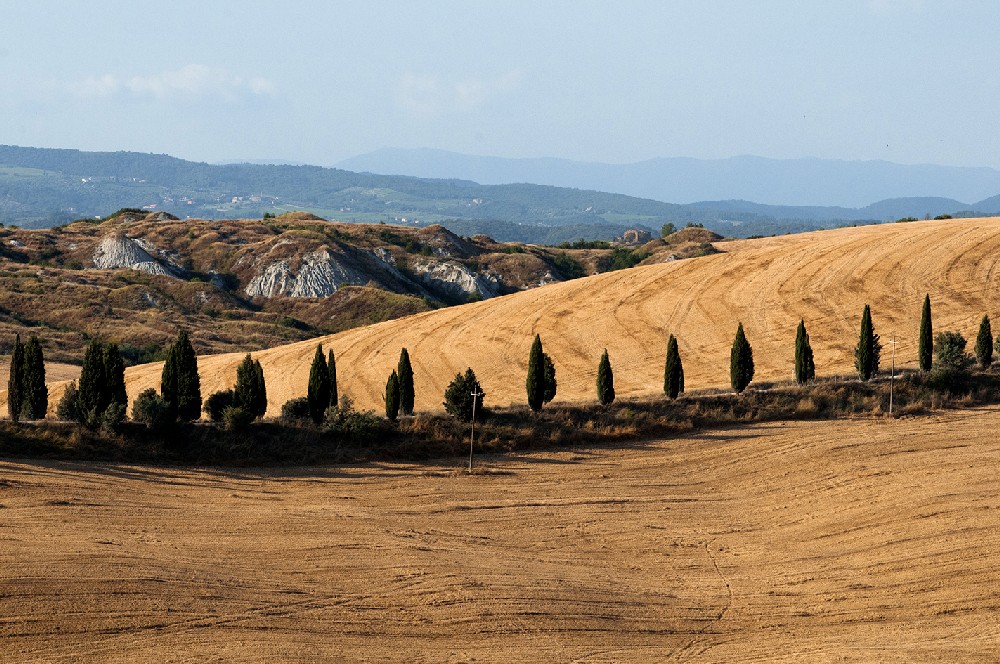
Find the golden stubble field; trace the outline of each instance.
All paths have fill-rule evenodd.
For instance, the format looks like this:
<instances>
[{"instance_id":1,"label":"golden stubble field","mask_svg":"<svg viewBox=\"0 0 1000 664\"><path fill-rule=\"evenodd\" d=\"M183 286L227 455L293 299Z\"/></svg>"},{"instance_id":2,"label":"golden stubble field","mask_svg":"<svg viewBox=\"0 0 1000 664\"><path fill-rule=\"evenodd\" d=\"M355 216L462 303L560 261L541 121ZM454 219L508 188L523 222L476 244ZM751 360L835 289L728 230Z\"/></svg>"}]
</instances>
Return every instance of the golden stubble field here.
<instances>
[{"instance_id":1,"label":"golden stubble field","mask_svg":"<svg viewBox=\"0 0 1000 664\"><path fill-rule=\"evenodd\" d=\"M396 365L401 347L407 347L414 367L417 410L440 410L444 389L456 373L472 365L492 405L523 403L528 350L537 332L556 365L559 390L555 401L595 401L596 368L603 348L609 349L619 397L660 394L667 335L677 335L689 389L728 386L729 351L740 320L754 349L758 381L792 378L795 331L800 317L808 324L818 374L851 373L862 306L871 304L876 329L886 341L897 335L897 365L915 365L920 310L925 292L931 294L936 330L957 329L973 340L982 314L1000 313L1000 218L887 224L718 244L726 253L609 273L543 287L484 302L439 310L257 353L266 374L270 415L277 415L285 400L306 394L309 369L317 341L333 347L337 355L341 392L350 394L358 406L380 410L387 376ZM200 357L203 394L232 386L241 354ZM127 373L130 400L147 387L159 388L161 364L131 368Z\"/></svg>"},{"instance_id":2,"label":"golden stubble field","mask_svg":"<svg viewBox=\"0 0 1000 664\"><path fill-rule=\"evenodd\" d=\"M265 470L175 469L59 462L0 462L0 656L4 661L260 661L319 660L474 661L994 661L1000 658L1000 495L996 467L1000 444L988 432L1000 429L1000 407L914 419L772 424L703 432L671 440L483 459L484 473L468 476L449 465L382 465Z\"/></svg>"}]
</instances>

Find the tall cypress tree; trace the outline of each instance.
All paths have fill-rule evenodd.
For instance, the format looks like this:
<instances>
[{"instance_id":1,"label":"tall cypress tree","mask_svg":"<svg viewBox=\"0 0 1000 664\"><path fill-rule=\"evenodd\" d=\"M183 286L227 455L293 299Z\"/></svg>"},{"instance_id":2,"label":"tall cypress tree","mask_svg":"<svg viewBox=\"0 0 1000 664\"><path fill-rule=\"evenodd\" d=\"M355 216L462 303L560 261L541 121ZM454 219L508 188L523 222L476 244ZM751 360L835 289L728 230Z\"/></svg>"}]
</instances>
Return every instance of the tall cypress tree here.
<instances>
[{"instance_id":1,"label":"tall cypress tree","mask_svg":"<svg viewBox=\"0 0 1000 664\"><path fill-rule=\"evenodd\" d=\"M547 353L543 353L544 373L544 384L543 403L547 404L553 400L556 395L557 391L556 369L554 363L551 358Z\"/></svg>"},{"instance_id":2,"label":"tall cypress tree","mask_svg":"<svg viewBox=\"0 0 1000 664\"><path fill-rule=\"evenodd\" d=\"M127 406L127 395L124 376L124 362L117 344L109 343L104 346L104 368L105 388L101 400L102 405L101 412L113 403L119 404L123 407Z\"/></svg>"},{"instance_id":3,"label":"tall cypress tree","mask_svg":"<svg viewBox=\"0 0 1000 664\"><path fill-rule=\"evenodd\" d=\"M815 377L815 370L812 351L809 337L804 324L804 320L800 320L797 332L795 346L795 379L799 384L803 384L811 380Z\"/></svg>"},{"instance_id":4,"label":"tall cypress tree","mask_svg":"<svg viewBox=\"0 0 1000 664\"><path fill-rule=\"evenodd\" d=\"M253 409L251 412L258 418L263 418L267 410L267 398L266 387L263 369L259 360L255 360L253 364Z\"/></svg>"},{"instance_id":5,"label":"tall cypress tree","mask_svg":"<svg viewBox=\"0 0 1000 664\"><path fill-rule=\"evenodd\" d=\"M400 407L400 386L396 370L393 370L388 379L385 388L384 401L386 418L393 422L397 419Z\"/></svg>"},{"instance_id":6,"label":"tall cypress tree","mask_svg":"<svg viewBox=\"0 0 1000 664\"><path fill-rule=\"evenodd\" d=\"M169 419L178 418L184 421L192 421L200 418L202 401L196 354L186 331L182 329L168 351L161 376L161 394L169 410Z\"/></svg>"},{"instance_id":7,"label":"tall cypress tree","mask_svg":"<svg viewBox=\"0 0 1000 664\"><path fill-rule=\"evenodd\" d=\"M16 334L11 356L8 385L8 413L11 421L18 422L21 416L24 402L23 386L24 382L24 347L21 342L19 334Z\"/></svg>"},{"instance_id":8,"label":"tall cypress tree","mask_svg":"<svg viewBox=\"0 0 1000 664\"><path fill-rule=\"evenodd\" d=\"M179 399L179 387L180 361L178 355L176 342L168 348L161 375L160 393L165 403L168 415L167 419L172 421L177 418Z\"/></svg>"},{"instance_id":9,"label":"tall cypress tree","mask_svg":"<svg viewBox=\"0 0 1000 664\"><path fill-rule=\"evenodd\" d=\"M339 405L339 399L337 379L337 371L335 357L333 349L331 348L328 353L327 365L330 379L330 405L335 407Z\"/></svg>"},{"instance_id":10,"label":"tall cypress tree","mask_svg":"<svg viewBox=\"0 0 1000 664\"><path fill-rule=\"evenodd\" d=\"M404 346L401 350L396 373L399 390L399 408L404 415L412 415L414 408L414 401L415 397L413 379L413 372L407 349Z\"/></svg>"},{"instance_id":11,"label":"tall cypress tree","mask_svg":"<svg viewBox=\"0 0 1000 664\"><path fill-rule=\"evenodd\" d=\"M236 384L234 388L234 405L249 414L255 415L257 398L255 393L256 389L256 380L254 362L249 352L237 367L236 378Z\"/></svg>"},{"instance_id":12,"label":"tall cypress tree","mask_svg":"<svg viewBox=\"0 0 1000 664\"><path fill-rule=\"evenodd\" d=\"M981 321L974 350L977 361L981 368L985 369L989 368L993 360L993 337L991 329L991 324L988 315L984 315Z\"/></svg>"},{"instance_id":13,"label":"tall cypress tree","mask_svg":"<svg viewBox=\"0 0 1000 664\"><path fill-rule=\"evenodd\" d=\"M918 364L921 371L927 372L931 370L933 358L933 339L931 309L929 294L925 294L925 299L923 305L919 332L918 347Z\"/></svg>"},{"instance_id":14,"label":"tall cypress tree","mask_svg":"<svg viewBox=\"0 0 1000 664\"><path fill-rule=\"evenodd\" d=\"M310 416L316 424L322 423L326 409L330 406L330 375L321 344L317 345L310 371L308 385L307 399Z\"/></svg>"},{"instance_id":15,"label":"tall cypress tree","mask_svg":"<svg viewBox=\"0 0 1000 664\"><path fill-rule=\"evenodd\" d=\"M677 398L679 394L684 392L684 374L677 341L674 335L670 335L668 342L664 375L664 391L668 398L672 400Z\"/></svg>"},{"instance_id":16,"label":"tall cypress tree","mask_svg":"<svg viewBox=\"0 0 1000 664\"><path fill-rule=\"evenodd\" d=\"M745 335L742 324L740 321L731 350L731 364L730 368L731 378L731 385L737 393L742 393L752 380L754 375L754 363L752 349Z\"/></svg>"},{"instance_id":17,"label":"tall cypress tree","mask_svg":"<svg viewBox=\"0 0 1000 664\"><path fill-rule=\"evenodd\" d=\"M86 348L78 387L77 398L79 406L79 413L82 421L89 426L96 426L102 413L107 406L105 387L107 383L105 376L105 353L103 344L96 340L91 340Z\"/></svg>"},{"instance_id":18,"label":"tall cypress tree","mask_svg":"<svg viewBox=\"0 0 1000 664\"><path fill-rule=\"evenodd\" d=\"M32 336L24 348L24 364L22 392L23 396L22 415L27 419L36 420L45 418L48 406L48 389L45 383L45 372L43 352L41 344L37 337Z\"/></svg>"},{"instance_id":19,"label":"tall cypress tree","mask_svg":"<svg viewBox=\"0 0 1000 664\"><path fill-rule=\"evenodd\" d=\"M615 397L614 380L612 368L609 359L608 353L605 348L598 367L596 386L598 401L603 405L609 405L614 401Z\"/></svg>"},{"instance_id":20,"label":"tall cypress tree","mask_svg":"<svg viewBox=\"0 0 1000 664\"><path fill-rule=\"evenodd\" d=\"M879 368L881 347L879 335L875 333L869 305L865 304L863 311L858 342L855 351L855 366L861 381L866 381L876 374Z\"/></svg>"},{"instance_id":21,"label":"tall cypress tree","mask_svg":"<svg viewBox=\"0 0 1000 664\"><path fill-rule=\"evenodd\" d=\"M540 337L537 333L530 351L526 384L527 399L529 407L536 412L540 411L544 402L545 377L544 368L543 349Z\"/></svg>"}]
</instances>

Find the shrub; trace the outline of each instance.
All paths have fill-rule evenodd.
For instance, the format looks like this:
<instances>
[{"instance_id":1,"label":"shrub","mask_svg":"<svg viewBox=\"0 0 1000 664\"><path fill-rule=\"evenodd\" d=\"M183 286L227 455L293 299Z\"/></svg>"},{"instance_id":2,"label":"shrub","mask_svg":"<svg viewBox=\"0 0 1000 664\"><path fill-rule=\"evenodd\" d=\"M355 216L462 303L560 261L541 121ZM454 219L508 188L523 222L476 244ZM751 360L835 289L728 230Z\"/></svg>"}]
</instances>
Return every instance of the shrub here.
<instances>
[{"instance_id":1,"label":"shrub","mask_svg":"<svg viewBox=\"0 0 1000 664\"><path fill-rule=\"evenodd\" d=\"M930 375L931 386L940 389L960 390L964 388L968 378L968 368L972 364L972 360L965 351L967 341L960 333L952 331L945 331L936 335L934 352L935 356L935 362Z\"/></svg>"},{"instance_id":2,"label":"shrub","mask_svg":"<svg viewBox=\"0 0 1000 664\"><path fill-rule=\"evenodd\" d=\"M126 405L117 401L112 401L99 417L99 425L101 430L108 433L119 432L122 423L126 420Z\"/></svg>"},{"instance_id":3,"label":"shrub","mask_svg":"<svg viewBox=\"0 0 1000 664\"><path fill-rule=\"evenodd\" d=\"M463 421L471 421L474 411L482 414L483 403L485 395L472 369L468 368L464 374L458 373L449 385L444 394L444 407L449 414ZM474 402L473 392L477 395Z\"/></svg>"},{"instance_id":4,"label":"shrub","mask_svg":"<svg viewBox=\"0 0 1000 664\"><path fill-rule=\"evenodd\" d=\"M252 423L256 419L256 415L250 413L240 406L230 405L225 408L222 413L222 420L225 430L234 432L246 430Z\"/></svg>"},{"instance_id":5,"label":"shrub","mask_svg":"<svg viewBox=\"0 0 1000 664\"><path fill-rule=\"evenodd\" d=\"M71 381L67 387L57 407L57 417L61 420L79 422L81 419L81 415L76 381Z\"/></svg>"},{"instance_id":6,"label":"shrub","mask_svg":"<svg viewBox=\"0 0 1000 664\"><path fill-rule=\"evenodd\" d=\"M308 397L296 397L285 402L282 406L280 415L281 419L290 422L298 422L312 420L309 401Z\"/></svg>"},{"instance_id":7,"label":"shrub","mask_svg":"<svg viewBox=\"0 0 1000 664\"><path fill-rule=\"evenodd\" d=\"M139 394L133 403L131 419L136 422L143 424L152 431L163 431L173 420L171 410L167 402L152 388L148 388Z\"/></svg>"},{"instance_id":8,"label":"shrub","mask_svg":"<svg viewBox=\"0 0 1000 664\"><path fill-rule=\"evenodd\" d=\"M367 441L374 440L382 429L383 420L372 411L354 411L351 399L345 394L338 405L331 405L326 412L324 422L324 431L333 434L356 441Z\"/></svg>"},{"instance_id":9,"label":"shrub","mask_svg":"<svg viewBox=\"0 0 1000 664\"><path fill-rule=\"evenodd\" d=\"M234 390L223 390L211 394L205 401L204 406L204 410L212 422L222 422L225 409L235 404L235 394Z\"/></svg>"}]
</instances>

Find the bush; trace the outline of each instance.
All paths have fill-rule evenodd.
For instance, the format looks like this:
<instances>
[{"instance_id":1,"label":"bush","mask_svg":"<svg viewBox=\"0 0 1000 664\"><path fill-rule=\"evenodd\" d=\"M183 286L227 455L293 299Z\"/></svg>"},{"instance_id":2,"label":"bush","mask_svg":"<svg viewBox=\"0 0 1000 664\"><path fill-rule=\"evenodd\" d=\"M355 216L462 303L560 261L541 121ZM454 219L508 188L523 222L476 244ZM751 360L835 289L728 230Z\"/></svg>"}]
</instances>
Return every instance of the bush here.
<instances>
[{"instance_id":1,"label":"bush","mask_svg":"<svg viewBox=\"0 0 1000 664\"><path fill-rule=\"evenodd\" d=\"M227 431L242 431L247 429L257 417L238 406L229 405L222 412L222 420L224 427Z\"/></svg>"},{"instance_id":2,"label":"bush","mask_svg":"<svg viewBox=\"0 0 1000 664\"><path fill-rule=\"evenodd\" d=\"M299 422L311 420L308 397L297 397L287 401L282 405L280 419L290 422Z\"/></svg>"},{"instance_id":3,"label":"bush","mask_svg":"<svg viewBox=\"0 0 1000 664\"><path fill-rule=\"evenodd\" d=\"M951 331L937 333L934 340L934 350L935 360L931 375L932 385L938 388L953 389L962 388L968 375L968 369L972 362L972 358L965 352L966 340L960 333Z\"/></svg>"},{"instance_id":4,"label":"bush","mask_svg":"<svg viewBox=\"0 0 1000 664\"><path fill-rule=\"evenodd\" d=\"M383 420L374 411L355 411L351 400L349 396L345 395L341 397L339 405L331 405L326 411L324 417L324 431L357 441L373 440L383 427Z\"/></svg>"},{"instance_id":5,"label":"bush","mask_svg":"<svg viewBox=\"0 0 1000 664\"><path fill-rule=\"evenodd\" d=\"M101 430L107 433L119 432L122 423L126 420L126 405L117 401L112 401L99 417L99 425Z\"/></svg>"},{"instance_id":6,"label":"bush","mask_svg":"<svg viewBox=\"0 0 1000 664\"><path fill-rule=\"evenodd\" d=\"M235 392L232 390L224 390L213 393L205 400L204 407L204 411L209 417L212 422L222 422L225 409L235 404Z\"/></svg>"},{"instance_id":7,"label":"bush","mask_svg":"<svg viewBox=\"0 0 1000 664\"><path fill-rule=\"evenodd\" d=\"M148 388L139 394L133 403L131 419L136 422L143 424L149 429L155 431L164 430L172 420L169 407L165 400L152 388Z\"/></svg>"},{"instance_id":8,"label":"bush","mask_svg":"<svg viewBox=\"0 0 1000 664\"><path fill-rule=\"evenodd\" d=\"M71 381L67 387L57 407L57 416L60 420L77 422L81 422L81 413L79 403L77 386L75 381Z\"/></svg>"},{"instance_id":9,"label":"bush","mask_svg":"<svg viewBox=\"0 0 1000 664\"><path fill-rule=\"evenodd\" d=\"M475 404L475 412L485 415L483 408L483 402L485 395L472 369L468 368L464 375L460 373L456 375L444 393L444 407L449 414L463 421L471 421ZM474 404L472 393L477 395Z\"/></svg>"}]
</instances>

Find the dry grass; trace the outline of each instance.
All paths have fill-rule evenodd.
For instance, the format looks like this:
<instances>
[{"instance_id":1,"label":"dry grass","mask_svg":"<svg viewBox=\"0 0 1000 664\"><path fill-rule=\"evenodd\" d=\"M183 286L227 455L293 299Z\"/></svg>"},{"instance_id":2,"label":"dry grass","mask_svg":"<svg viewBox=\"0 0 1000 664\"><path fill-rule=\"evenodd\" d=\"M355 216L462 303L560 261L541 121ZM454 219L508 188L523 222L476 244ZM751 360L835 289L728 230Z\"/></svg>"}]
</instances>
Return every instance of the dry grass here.
<instances>
[{"instance_id":1,"label":"dry grass","mask_svg":"<svg viewBox=\"0 0 1000 664\"><path fill-rule=\"evenodd\" d=\"M981 433L1000 428L1000 408L900 420L767 424L722 429L610 449L575 449L477 460L481 470L470 477L452 465L389 464L254 471L223 469L193 470L58 462L0 463L0 595L0 652L11 661L313 660L424 661L994 661L1000 658L1000 575L994 562L1000 534L995 467L1000 447Z\"/></svg>"}]
</instances>

